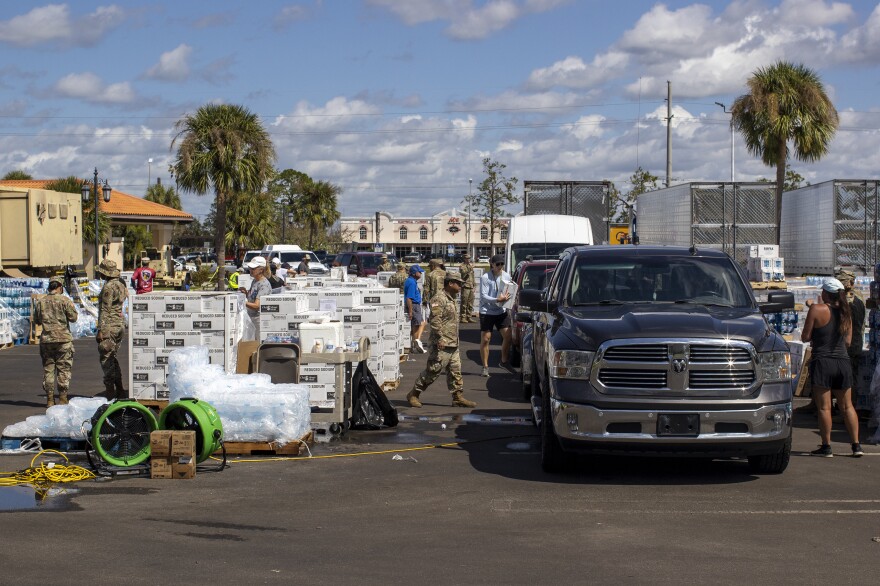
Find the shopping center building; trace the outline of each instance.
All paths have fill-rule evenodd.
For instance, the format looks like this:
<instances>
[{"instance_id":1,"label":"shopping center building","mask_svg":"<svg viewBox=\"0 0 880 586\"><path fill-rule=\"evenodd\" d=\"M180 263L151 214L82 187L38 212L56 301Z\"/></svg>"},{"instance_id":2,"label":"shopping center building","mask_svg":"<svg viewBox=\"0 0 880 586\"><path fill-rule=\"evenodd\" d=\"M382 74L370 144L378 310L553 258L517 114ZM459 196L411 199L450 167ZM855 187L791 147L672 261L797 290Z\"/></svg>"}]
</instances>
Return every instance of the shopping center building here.
<instances>
[{"instance_id":1,"label":"shopping center building","mask_svg":"<svg viewBox=\"0 0 880 586\"><path fill-rule=\"evenodd\" d=\"M475 217L469 218L466 212L453 208L431 216L415 217L396 217L387 212L377 212L372 216L345 217L340 220L340 226L345 238L354 250L380 250L393 253L399 258L415 253L422 255L439 254L445 255L454 254L458 255L468 252L475 258L497 254L503 254L507 238L509 218L502 218L491 243L489 223Z\"/></svg>"}]
</instances>

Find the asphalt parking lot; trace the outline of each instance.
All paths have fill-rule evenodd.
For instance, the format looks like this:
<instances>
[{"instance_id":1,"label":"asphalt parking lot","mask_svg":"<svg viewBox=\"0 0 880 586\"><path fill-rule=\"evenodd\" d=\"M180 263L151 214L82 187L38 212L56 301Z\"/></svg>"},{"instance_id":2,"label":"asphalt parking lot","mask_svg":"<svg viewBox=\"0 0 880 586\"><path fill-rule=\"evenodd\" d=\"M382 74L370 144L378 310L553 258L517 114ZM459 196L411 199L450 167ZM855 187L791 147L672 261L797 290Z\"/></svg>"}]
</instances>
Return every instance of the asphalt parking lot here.
<instances>
[{"instance_id":1,"label":"asphalt parking lot","mask_svg":"<svg viewBox=\"0 0 880 586\"><path fill-rule=\"evenodd\" d=\"M193 480L163 481L137 477L75 484L68 495L49 497L39 505L0 513L4 538L0 561L3 584L185 583L254 584L273 583L360 584L437 583L466 584L633 583L875 583L880 569L880 446L865 445L867 457L822 459L806 456L818 443L813 416L797 415L792 463L780 476L752 476L745 462L672 459L602 458L583 460L573 474L545 475L539 466L538 441L515 376L495 368L489 380L479 376L477 327L471 323L461 332L466 397L479 403L475 410L453 408L442 377L422 397L424 409L410 409L402 399L425 362L423 354L404 364L402 386L389 395L403 417L398 429L351 433L341 440L313 446L314 459L243 458L221 473L202 473ZM0 428L44 411L37 346L21 346L0 352ZM93 395L102 390L94 340L76 341L72 394ZM1 455L0 471L26 468L32 456ZM849 453L845 432L838 422L833 437L838 457Z\"/></svg>"}]
</instances>

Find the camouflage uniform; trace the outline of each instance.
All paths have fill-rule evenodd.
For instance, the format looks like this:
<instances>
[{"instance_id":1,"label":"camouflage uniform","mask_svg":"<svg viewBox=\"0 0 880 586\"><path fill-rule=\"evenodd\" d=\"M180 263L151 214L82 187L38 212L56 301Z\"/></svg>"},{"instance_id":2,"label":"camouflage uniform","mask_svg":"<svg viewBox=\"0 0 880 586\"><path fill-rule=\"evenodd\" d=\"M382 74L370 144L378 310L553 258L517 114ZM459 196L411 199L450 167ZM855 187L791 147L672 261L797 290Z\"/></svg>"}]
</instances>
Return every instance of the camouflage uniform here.
<instances>
[{"instance_id":1,"label":"camouflage uniform","mask_svg":"<svg viewBox=\"0 0 880 586\"><path fill-rule=\"evenodd\" d=\"M442 371L446 370L448 388L452 395L454 406L475 407L475 403L468 401L462 396L463 380L459 349L458 304L455 297L443 289L430 300L431 313L429 321L431 326L430 347L425 370L420 374L407 398L411 406L420 407L419 395L438 378Z\"/></svg>"},{"instance_id":2,"label":"camouflage uniform","mask_svg":"<svg viewBox=\"0 0 880 586\"><path fill-rule=\"evenodd\" d=\"M377 270L380 272L390 272L394 270L393 265L385 258L382 263L378 265Z\"/></svg>"},{"instance_id":3,"label":"camouflage uniform","mask_svg":"<svg viewBox=\"0 0 880 586\"><path fill-rule=\"evenodd\" d=\"M68 404L67 394L69 389L74 351L73 340L68 323L77 321L78 316L77 311L72 301L61 293L62 289L58 289L56 293L51 293L42 298L34 306L34 322L42 326L42 332L40 338L40 353L43 365L43 387L47 397L47 406L53 406L55 389L57 384L59 404Z\"/></svg>"},{"instance_id":4,"label":"camouflage uniform","mask_svg":"<svg viewBox=\"0 0 880 586\"><path fill-rule=\"evenodd\" d=\"M426 277L425 286L425 298L428 302L432 302L435 296L442 293L444 288L444 282L446 275L446 271L442 269L437 264L433 269Z\"/></svg>"},{"instance_id":5,"label":"camouflage uniform","mask_svg":"<svg viewBox=\"0 0 880 586\"><path fill-rule=\"evenodd\" d=\"M122 372L116 355L124 334L124 320L122 310L123 304L127 298L127 291L125 286L118 278L119 272L114 262L106 260L100 264L99 269L107 279L99 296L99 314L97 327L98 331L97 337L100 361L103 373L103 379L106 393L111 397L123 398L125 393L122 381Z\"/></svg>"},{"instance_id":6,"label":"camouflage uniform","mask_svg":"<svg viewBox=\"0 0 880 586\"><path fill-rule=\"evenodd\" d=\"M398 268L397 272L389 278L388 287L391 288L395 288L399 289L401 293L403 293L404 287L405 282L408 276L404 265L401 265L401 268Z\"/></svg>"},{"instance_id":7,"label":"camouflage uniform","mask_svg":"<svg viewBox=\"0 0 880 586\"><path fill-rule=\"evenodd\" d=\"M468 323L473 322L472 316L474 304L474 289L475 285L474 276L474 268L468 259L459 267L461 277L464 282L461 293L461 304L460 319L461 323Z\"/></svg>"}]
</instances>

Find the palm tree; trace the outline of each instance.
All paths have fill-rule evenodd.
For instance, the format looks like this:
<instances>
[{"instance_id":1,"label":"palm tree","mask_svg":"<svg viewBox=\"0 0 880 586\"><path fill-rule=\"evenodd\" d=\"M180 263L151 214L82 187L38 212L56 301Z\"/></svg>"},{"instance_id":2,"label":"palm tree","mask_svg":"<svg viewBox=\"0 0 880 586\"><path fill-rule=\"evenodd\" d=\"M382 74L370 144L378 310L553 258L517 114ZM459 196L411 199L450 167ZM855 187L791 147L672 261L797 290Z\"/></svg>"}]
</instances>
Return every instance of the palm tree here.
<instances>
[{"instance_id":1,"label":"palm tree","mask_svg":"<svg viewBox=\"0 0 880 586\"><path fill-rule=\"evenodd\" d=\"M793 143L793 153L798 160L809 162L816 161L824 156L839 124L838 114L817 74L803 65L779 61L774 65L756 70L746 83L750 93L738 97L732 107L731 125L744 136L748 152L761 158L766 165L776 167L776 209L777 243L779 243L782 205L786 166L789 154L789 140Z\"/></svg>"},{"instance_id":2,"label":"palm tree","mask_svg":"<svg viewBox=\"0 0 880 586\"><path fill-rule=\"evenodd\" d=\"M185 116L174 125L178 132L171 144L171 150L179 143L175 161L172 166L179 187L202 196L213 188L216 210L214 244L219 266L218 290L224 290L224 272L227 200L236 194L245 193L259 193L272 172L275 159L275 150L268 133L263 126L258 116L241 106L224 104L208 104L199 108L194 114Z\"/></svg>"},{"instance_id":3,"label":"palm tree","mask_svg":"<svg viewBox=\"0 0 880 586\"><path fill-rule=\"evenodd\" d=\"M161 181L158 177L156 184L150 185L147 190L144 199L156 203L178 210L182 210L181 200L177 191L173 187L161 185Z\"/></svg>"},{"instance_id":4,"label":"palm tree","mask_svg":"<svg viewBox=\"0 0 880 586\"><path fill-rule=\"evenodd\" d=\"M302 193L294 198L293 213L295 222L309 228L309 239L308 248L313 249L316 232L320 230L324 231L335 223L340 217L340 213L337 208L338 198L342 191L341 187L326 181L304 183Z\"/></svg>"},{"instance_id":5,"label":"palm tree","mask_svg":"<svg viewBox=\"0 0 880 586\"><path fill-rule=\"evenodd\" d=\"M228 201L227 209L228 225L225 242L228 247L243 250L261 248L271 240L274 235L275 206L273 198L267 193L263 193L255 195L240 193L232 196Z\"/></svg>"}]
</instances>

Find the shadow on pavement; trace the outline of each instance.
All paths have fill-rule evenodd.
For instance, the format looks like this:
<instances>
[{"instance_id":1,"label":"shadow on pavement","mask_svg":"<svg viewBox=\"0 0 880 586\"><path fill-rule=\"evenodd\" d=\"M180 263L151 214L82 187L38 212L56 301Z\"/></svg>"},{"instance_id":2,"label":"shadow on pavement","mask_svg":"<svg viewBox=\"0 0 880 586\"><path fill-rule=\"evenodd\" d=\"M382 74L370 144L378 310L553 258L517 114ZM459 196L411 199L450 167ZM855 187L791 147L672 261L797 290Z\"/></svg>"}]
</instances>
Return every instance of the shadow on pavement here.
<instances>
[{"instance_id":1,"label":"shadow on pavement","mask_svg":"<svg viewBox=\"0 0 880 586\"><path fill-rule=\"evenodd\" d=\"M653 458L629 456L574 456L571 472L563 474L549 474L542 471L540 463L540 441L538 429L532 424L530 414L524 410L487 411L476 409L456 427L456 440L460 442L460 448L468 453L472 466L478 471L514 479L541 482L573 484L630 485L700 485L743 483L758 480L750 472L746 460L716 460L685 458Z\"/></svg>"}]
</instances>

